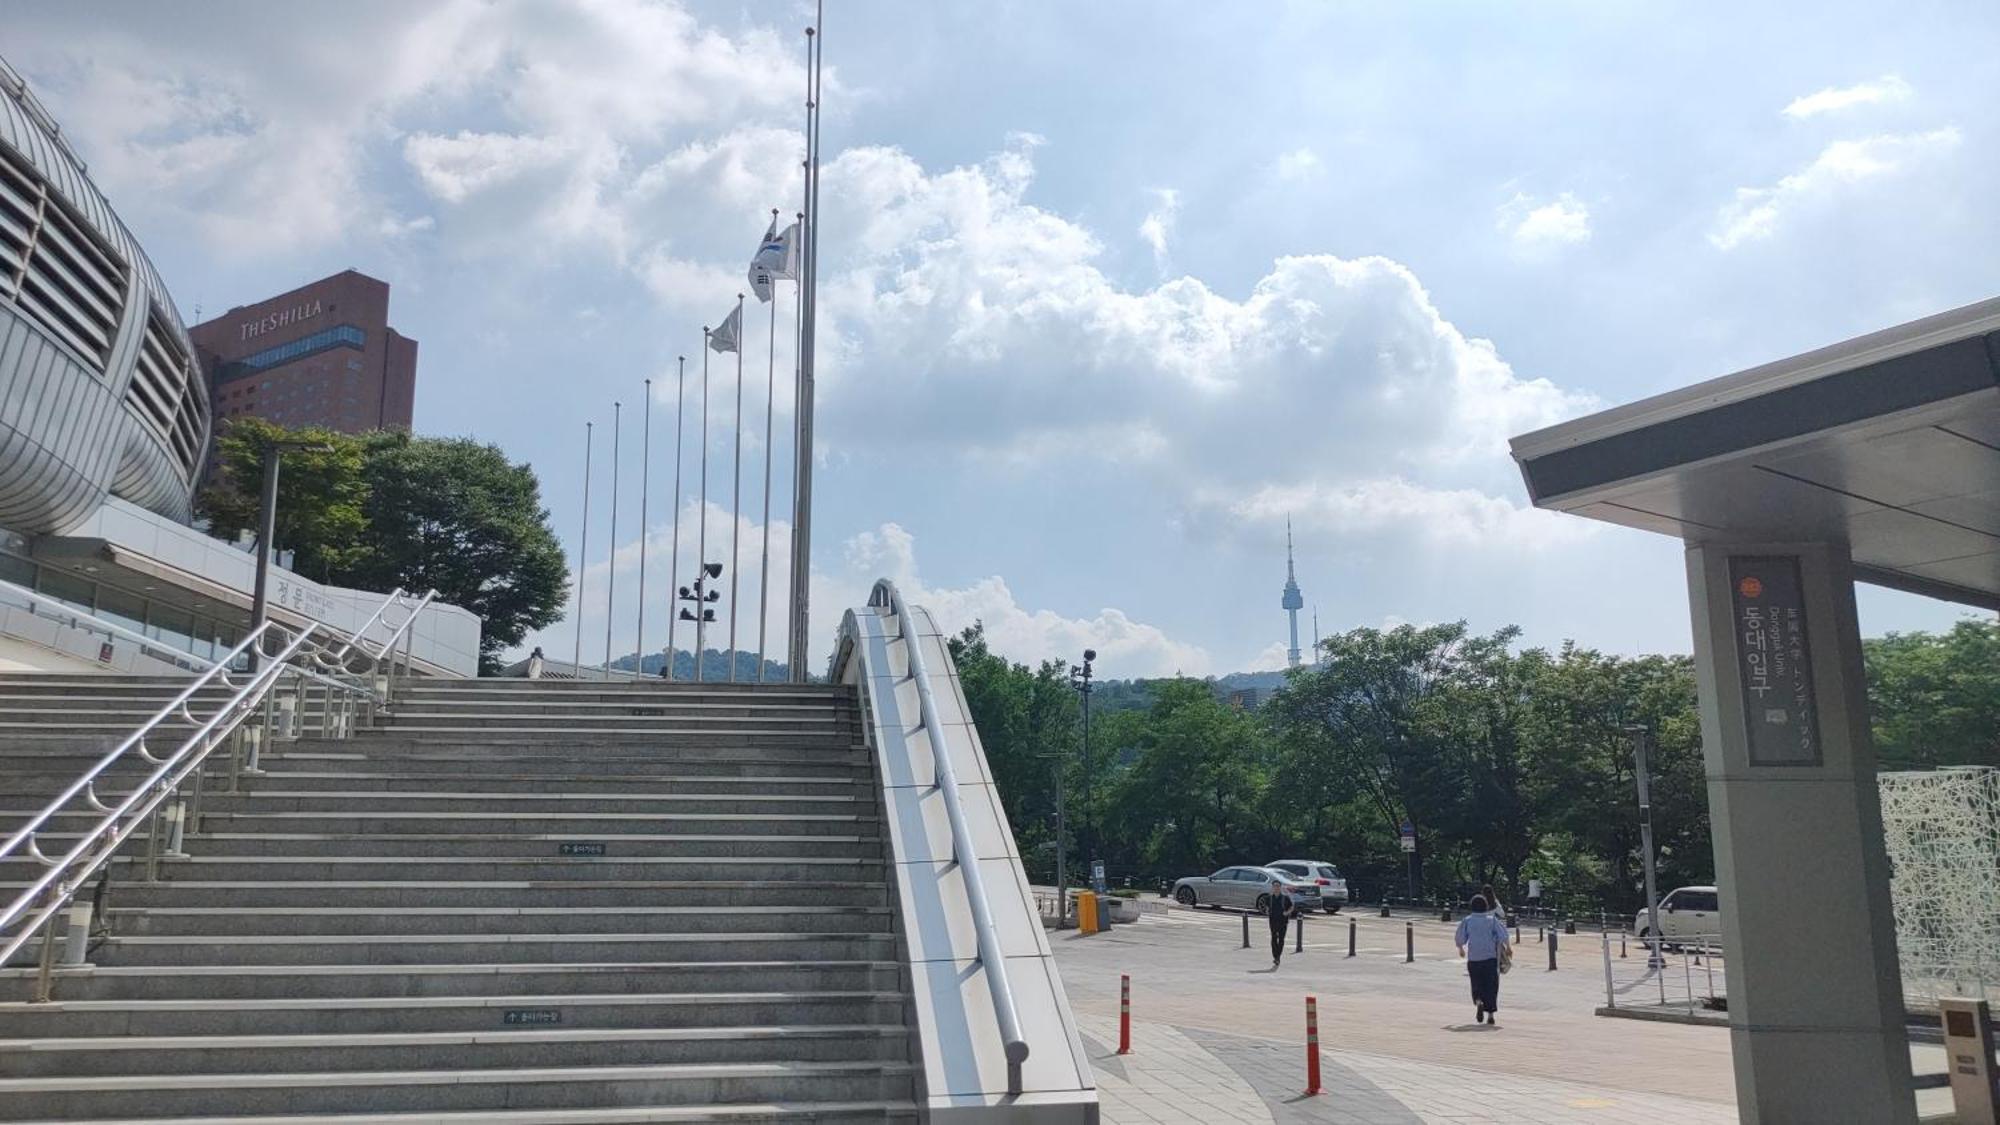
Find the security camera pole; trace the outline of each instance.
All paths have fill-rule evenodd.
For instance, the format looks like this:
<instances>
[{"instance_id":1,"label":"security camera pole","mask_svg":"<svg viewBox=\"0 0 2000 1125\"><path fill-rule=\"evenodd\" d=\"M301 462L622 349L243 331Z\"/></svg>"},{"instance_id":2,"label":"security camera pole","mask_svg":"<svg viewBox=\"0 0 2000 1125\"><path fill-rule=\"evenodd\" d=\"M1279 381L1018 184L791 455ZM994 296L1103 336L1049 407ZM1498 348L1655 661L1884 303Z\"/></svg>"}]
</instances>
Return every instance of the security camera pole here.
<instances>
[{"instance_id":1,"label":"security camera pole","mask_svg":"<svg viewBox=\"0 0 2000 1125\"><path fill-rule=\"evenodd\" d=\"M1094 824L1091 817L1092 808L1091 797L1092 773L1090 747L1090 699L1093 692L1093 662L1097 655L1094 649L1085 649L1081 666L1071 665L1070 672L1072 686L1080 693L1082 710L1082 753L1084 818L1081 844L1087 866L1095 859Z\"/></svg>"}]
</instances>

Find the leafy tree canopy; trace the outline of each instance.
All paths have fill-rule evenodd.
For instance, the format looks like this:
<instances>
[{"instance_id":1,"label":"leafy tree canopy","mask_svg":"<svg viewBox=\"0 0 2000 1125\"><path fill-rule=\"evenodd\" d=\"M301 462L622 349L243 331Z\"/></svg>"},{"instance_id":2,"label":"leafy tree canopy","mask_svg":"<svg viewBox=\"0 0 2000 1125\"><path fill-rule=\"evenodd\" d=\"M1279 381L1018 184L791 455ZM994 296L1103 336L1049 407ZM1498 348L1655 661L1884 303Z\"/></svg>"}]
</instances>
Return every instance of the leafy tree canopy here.
<instances>
[{"instance_id":1,"label":"leafy tree canopy","mask_svg":"<svg viewBox=\"0 0 2000 1125\"><path fill-rule=\"evenodd\" d=\"M275 441L307 441L326 448L285 450L280 475L276 545L295 550L295 570L320 581L367 590L436 589L441 600L469 610L482 618L482 669L495 667L500 652L561 616L568 568L540 500L538 482L530 466L510 463L498 448L472 439L415 437L397 430L354 436L314 428L291 430L257 418L239 418L218 439L223 473L201 496L201 508L222 535L256 527L264 448Z\"/></svg>"}]
</instances>

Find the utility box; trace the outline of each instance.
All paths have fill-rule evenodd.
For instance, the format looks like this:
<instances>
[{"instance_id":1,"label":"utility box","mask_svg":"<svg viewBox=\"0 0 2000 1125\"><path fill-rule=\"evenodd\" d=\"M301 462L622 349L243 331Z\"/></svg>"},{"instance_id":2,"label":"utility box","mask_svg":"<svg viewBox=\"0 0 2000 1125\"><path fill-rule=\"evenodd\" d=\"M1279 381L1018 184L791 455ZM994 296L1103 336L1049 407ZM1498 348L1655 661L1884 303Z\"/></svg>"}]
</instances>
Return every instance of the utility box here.
<instances>
[{"instance_id":1,"label":"utility box","mask_svg":"<svg viewBox=\"0 0 2000 1125\"><path fill-rule=\"evenodd\" d=\"M2000 1094L1996 1094L1994 1056L1995 1044L1989 1003L1984 1000L1945 998L1940 1000L1941 1020L1956 1118L1959 1125L2000 1125Z\"/></svg>"}]
</instances>

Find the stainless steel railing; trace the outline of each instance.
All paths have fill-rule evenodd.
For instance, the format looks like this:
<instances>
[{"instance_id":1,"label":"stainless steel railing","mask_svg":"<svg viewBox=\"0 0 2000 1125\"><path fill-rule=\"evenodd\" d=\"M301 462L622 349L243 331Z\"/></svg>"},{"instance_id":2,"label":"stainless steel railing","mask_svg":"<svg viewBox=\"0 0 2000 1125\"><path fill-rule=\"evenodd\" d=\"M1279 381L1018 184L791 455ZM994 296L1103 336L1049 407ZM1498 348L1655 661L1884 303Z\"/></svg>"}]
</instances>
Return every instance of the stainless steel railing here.
<instances>
[{"instance_id":1,"label":"stainless steel railing","mask_svg":"<svg viewBox=\"0 0 2000 1125\"><path fill-rule=\"evenodd\" d=\"M414 639L413 625L424 609L428 607L437 596L437 590L431 589L411 607L402 621L370 656L372 661L371 670L376 677L375 689L385 707L393 705L399 678L398 667L400 662L401 677L408 677ZM392 600L400 595L391 595ZM397 651L400 644L400 659Z\"/></svg>"},{"instance_id":2,"label":"stainless steel railing","mask_svg":"<svg viewBox=\"0 0 2000 1125\"><path fill-rule=\"evenodd\" d=\"M954 769L932 689L919 635L913 630L911 614L893 582L883 578L874 585L868 604L871 608L885 609L897 619L898 632L908 651L909 675L915 680L920 704L920 720L929 740L936 780L950 824L953 856L965 888L967 901L973 916L977 959L986 972L987 985L1007 1056L1009 1092L1016 1095L1022 1090L1022 1066L1030 1054L1023 1032L978 861L978 854L968 827ZM844 623L833 666L833 682L840 682L845 663L859 647L851 622Z\"/></svg>"},{"instance_id":3,"label":"stainless steel railing","mask_svg":"<svg viewBox=\"0 0 2000 1125\"><path fill-rule=\"evenodd\" d=\"M315 623L295 632L269 621L252 631L221 662L209 668L0 844L0 859L25 855L48 869L0 911L0 967L8 964L39 933L43 939L35 1001L50 999L55 940L54 921L88 881L145 825L147 843L146 878L156 880L164 830L169 857L178 854L189 819L199 819L208 761L219 746L230 746L229 787L236 790L242 772L256 772L259 749L284 726L297 733L307 683L326 685L328 706L322 714L322 731L334 737L348 734L353 697L372 695L365 685L341 680L307 665L323 665L330 653L314 639L322 627ZM122 800L110 805L98 792L98 782L114 766L132 760L155 767ZM59 815L97 815L65 854L51 858L41 840ZM148 746L149 737L175 717L195 726L195 730L162 758ZM195 713L196 694L213 683L236 689L206 718ZM275 688L288 676L299 682L289 717L277 713ZM255 671L240 674L229 669L253 648L263 658ZM261 712L261 723L251 740L244 722ZM344 697L336 708L335 691Z\"/></svg>"}]
</instances>

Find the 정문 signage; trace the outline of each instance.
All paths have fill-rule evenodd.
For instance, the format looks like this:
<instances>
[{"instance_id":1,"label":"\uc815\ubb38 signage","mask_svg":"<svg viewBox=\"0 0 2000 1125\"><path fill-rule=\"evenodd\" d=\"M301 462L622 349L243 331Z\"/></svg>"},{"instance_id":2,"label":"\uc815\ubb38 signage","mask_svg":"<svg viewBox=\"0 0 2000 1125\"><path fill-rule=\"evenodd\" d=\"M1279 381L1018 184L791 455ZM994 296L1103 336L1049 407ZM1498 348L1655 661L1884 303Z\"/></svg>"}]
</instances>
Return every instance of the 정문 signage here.
<instances>
[{"instance_id":1,"label":"\uc815\ubb38 signage","mask_svg":"<svg viewBox=\"0 0 2000 1125\"><path fill-rule=\"evenodd\" d=\"M1737 668L1744 706L1750 766L1816 766L1822 764L1799 560L1792 556L1730 556L1728 563Z\"/></svg>"}]
</instances>

